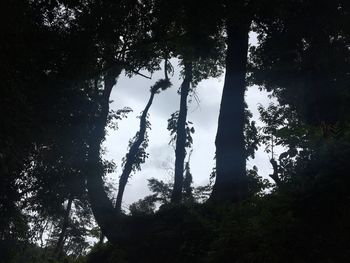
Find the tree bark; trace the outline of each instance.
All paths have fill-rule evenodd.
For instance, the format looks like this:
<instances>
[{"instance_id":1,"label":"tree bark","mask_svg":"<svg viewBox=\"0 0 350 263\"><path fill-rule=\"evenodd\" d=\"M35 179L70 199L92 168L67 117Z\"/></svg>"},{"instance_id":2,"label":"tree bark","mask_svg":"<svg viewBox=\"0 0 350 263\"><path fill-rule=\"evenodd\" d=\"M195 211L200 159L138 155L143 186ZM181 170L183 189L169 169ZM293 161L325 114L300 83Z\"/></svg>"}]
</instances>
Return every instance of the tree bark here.
<instances>
[{"instance_id":1,"label":"tree bark","mask_svg":"<svg viewBox=\"0 0 350 263\"><path fill-rule=\"evenodd\" d=\"M141 145L145 139L145 136L147 128L147 117L149 109L151 106L154 98L155 92L154 90L151 90L151 95L147 104L141 116L140 121L140 129L136 139L131 146L129 151L126 156L126 160L122 174L119 181L119 187L115 207L117 212L120 213L121 211L121 207L124 191L128 180L131 173L137 157L137 154Z\"/></svg>"},{"instance_id":2,"label":"tree bark","mask_svg":"<svg viewBox=\"0 0 350 263\"><path fill-rule=\"evenodd\" d=\"M73 198L71 195L68 200L67 208L66 208L63 219L62 224L61 233L60 233L58 241L55 248L55 256L56 254L58 258L61 258L62 256L64 244L64 240L69 223L70 212L71 210L73 199Z\"/></svg>"},{"instance_id":3,"label":"tree bark","mask_svg":"<svg viewBox=\"0 0 350 263\"><path fill-rule=\"evenodd\" d=\"M185 63L184 68L185 66L185 77L181 86L181 93L179 114L176 129L176 136L175 161L175 165L174 186L171 199L171 203L180 203L182 200L183 176L184 172L184 162L186 154L186 148L185 150L186 140L186 130L187 108L187 100L190 89L192 78L192 63Z\"/></svg>"},{"instance_id":4,"label":"tree bark","mask_svg":"<svg viewBox=\"0 0 350 263\"><path fill-rule=\"evenodd\" d=\"M112 89L116 82L116 78L121 74L121 69L117 67L113 67L107 72L104 79L104 92L100 98L100 102L96 109L95 117L92 117L92 122L90 125L90 136L88 142L88 153L86 169L86 178L87 182L88 196L95 219L103 234L112 242L118 240L118 235L115 224L116 224L117 214L113 206L112 202L108 197L105 191L103 177L103 168L100 157L100 150L101 144L105 137L105 127L107 123L109 108L109 100Z\"/></svg>"},{"instance_id":5,"label":"tree bark","mask_svg":"<svg viewBox=\"0 0 350 263\"><path fill-rule=\"evenodd\" d=\"M246 198L248 194L248 189L246 173L246 159L244 137L244 99L246 84L245 79L247 62L249 23L239 26L234 26L233 23L228 23L227 28L228 39L227 44L226 71L218 124L216 140L216 179L211 197L211 200L217 202L235 202L240 201Z\"/></svg>"}]
</instances>

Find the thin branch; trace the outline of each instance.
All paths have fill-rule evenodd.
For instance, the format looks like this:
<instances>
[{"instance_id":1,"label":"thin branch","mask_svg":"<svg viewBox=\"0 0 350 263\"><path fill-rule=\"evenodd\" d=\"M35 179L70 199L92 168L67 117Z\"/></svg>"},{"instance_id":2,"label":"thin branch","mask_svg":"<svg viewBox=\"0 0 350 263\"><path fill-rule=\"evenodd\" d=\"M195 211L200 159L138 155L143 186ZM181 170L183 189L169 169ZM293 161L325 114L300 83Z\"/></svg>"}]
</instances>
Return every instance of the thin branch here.
<instances>
[{"instance_id":1,"label":"thin branch","mask_svg":"<svg viewBox=\"0 0 350 263\"><path fill-rule=\"evenodd\" d=\"M168 76L168 64L167 66L168 60L166 56L164 63L164 71L165 79L168 80L169 79Z\"/></svg>"},{"instance_id":2,"label":"thin branch","mask_svg":"<svg viewBox=\"0 0 350 263\"><path fill-rule=\"evenodd\" d=\"M152 74L151 76L147 76L143 74L138 71L132 70L132 72L143 77L147 79L152 79Z\"/></svg>"}]
</instances>

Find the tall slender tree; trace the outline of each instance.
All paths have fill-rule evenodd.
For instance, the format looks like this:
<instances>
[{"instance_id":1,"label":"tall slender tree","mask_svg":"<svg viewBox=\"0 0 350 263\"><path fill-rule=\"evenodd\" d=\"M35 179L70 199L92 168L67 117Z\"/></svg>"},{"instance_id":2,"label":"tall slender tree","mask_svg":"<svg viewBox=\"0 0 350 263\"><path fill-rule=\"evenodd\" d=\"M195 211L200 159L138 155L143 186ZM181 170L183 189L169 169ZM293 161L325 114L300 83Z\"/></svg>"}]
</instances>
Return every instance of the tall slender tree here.
<instances>
[{"instance_id":1,"label":"tall slender tree","mask_svg":"<svg viewBox=\"0 0 350 263\"><path fill-rule=\"evenodd\" d=\"M101 228L102 232L109 240L113 241L118 240L118 231L116 231L117 214L111 201L108 197L105 191L103 178L104 172L100 154L101 144L105 137L105 129L108 120L109 106L109 98L117 77L121 74L122 70L126 70L128 75L138 74L139 70L144 69L154 70L159 67L159 62L153 48L149 43L151 37L150 30L151 13L152 3L141 1L119 1L115 2L111 1L104 1L101 3L96 3L88 17L83 19L89 23L89 19L99 19L103 22L96 24L100 26L97 30L98 39L102 41L98 45L102 47L102 55L100 59L103 63L104 74L103 81L103 89L95 89L94 106L91 113L92 118L88 125L89 133L87 141L88 146L86 173L87 185L88 193L93 213L98 224Z\"/></svg>"},{"instance_id":2,"label":"tall slender tree","mask_svg":"<svg viewBox=\"0 0 350 263\"><path fill-rule=\"evenodd\" d=\"M186 155L186 134L187 102L189 94L193 91L194 87L202 80L211 77L217 77L222 73L221 69L222 63L223 43L220 29L217 9L218 5L214 2L190 1L158 1L159 10L156 14L156 32L160 37L166 41L165 45L169 51L170 55L178 58L183 69L183 81L180 88L180 106L177 115L175 153L175 164L174 187L172 195L172 203L180 203L182 200L182 193L184 173L184 162ZM213 19L209 22L205 17L205 14L210 15Z\"/></svg>"},{"instance_id":3,"label":"tall slender tree","mask_svg":"<svg viewBox=\"0 0 350 263\"><path fill-rule=\"evenodd\" d=\"M141 170L140 165L145 162L146 157L147 159L147 154L145 150L148 144L147 129L150 128L150 124L148 121L148 113L154 99L154 96L162 90L167 89L171 84L166 74L166 78L158 81L156 84L151 87L150 92L150 97L140 117L140 123L139 130L134 137L130 142L130 148L123 161L123 171L120 177L119 181L119 185L118 192L116 200L115 207L118 213L121 212L121 208L123 196L126 185L131 173L136 170ZM164 70L167 72L167 69Z\"/></svg>"},{"instance_id":4,"label":"tall slender tree","mask_svg":"<svg viewBox=\"0 0 350 263\"><path fill-rule=\"evenodd\" d=\"M174 184L174 188L172 194L172 203L180 203L182 199L182 193L184 174L184 163L186 155L186 144L187 136L186 132L187 106L188 95L189 95L192 78L192 62L186 63L185 61L184 66L185 75L180 90L180 106L176 126L176 133L175 156L175 163Z\"/></svg>"}]
</instances>

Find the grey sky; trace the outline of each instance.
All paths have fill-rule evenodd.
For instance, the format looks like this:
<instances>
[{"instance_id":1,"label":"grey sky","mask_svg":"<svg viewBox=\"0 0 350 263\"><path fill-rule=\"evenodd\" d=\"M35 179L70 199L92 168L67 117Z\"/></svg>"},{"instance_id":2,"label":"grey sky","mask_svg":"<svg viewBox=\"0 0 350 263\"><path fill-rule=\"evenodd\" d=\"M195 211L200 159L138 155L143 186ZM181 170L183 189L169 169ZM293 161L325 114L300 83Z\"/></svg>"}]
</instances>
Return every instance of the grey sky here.
<instances>
[{"instance_id":1,"label":"grey sky","mask_svg":"<svg viewBox=\"0 0 350 263\"><path fill-rule=\"evenodd\" d=\"M179 70L174 59L175 74L171 79L173 86L157 95L150 110L150 121L153 129L149 131L149 146L146 151L151 154L142 167L142 171L138 172L130 179L125 191L123 207L143 197L149 193L147 186L147 179L154 177L167 181L171 179L166 168L172 168L174 164L174 150L168 143L170 139L170 135L167 129L167 120L174 111L178 110L180 99L177 91L180 86ZM199 103L193 99L189 106L188 120L193 121L195 129L193 148L193 153L191 157L191 169L195 185L203 185L209 182L209 176L214 165L215 140L224 76L217 79L209 79L201 82L196 89ZM140 76L136 76L130 79L124 76L119 78L118 82L111 95L112 102L111 109L120 109L126 106L133 108L133 113L129 114L128 118L119 122L119 127L117 131L109 130L104 146L107 150L105 158L114 160L118 167L116 172L108 176L114 180L116 188L118 179L121 172L121 159L126 155L128 143L138 130L140 121L137 117L145 106L150 95L149 89L159 78L163 78L163 72L157 72L152 76L152 80L146 79ZM253 114L253 118L258 121L257 104L267 105L271 101L266 92L259 91L258 87L249 87L246 93L246 101ZM268 155L260 148L254 160L248 161L248 169L254 165L258 166L260 175L266 177L271 171Z\"/></svg>"}]
</instances>

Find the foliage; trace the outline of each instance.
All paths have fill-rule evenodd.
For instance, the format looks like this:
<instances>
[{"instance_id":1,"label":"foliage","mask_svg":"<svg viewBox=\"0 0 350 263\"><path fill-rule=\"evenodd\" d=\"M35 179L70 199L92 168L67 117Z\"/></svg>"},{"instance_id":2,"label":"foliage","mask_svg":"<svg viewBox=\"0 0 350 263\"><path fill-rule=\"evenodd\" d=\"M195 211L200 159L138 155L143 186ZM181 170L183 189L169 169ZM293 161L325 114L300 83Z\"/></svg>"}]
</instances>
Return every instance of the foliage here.
<instances>
[{"instance_id":1,"label":"foliage","mask_svg":"<svg viewBox=\"0 0 350 263\"><path fill-rule=\"evenodd\" d=\"M255 158L255 153L260 145L262 141L261 140L260 135L256 126L256 122L253 120L251 120L252 116L252 114L247 108L245 111L245 122L244 129L245 149L247 157L248 158Z\"/></svg>"},{"instance_id":2,"label":"foliage","mask_svg":"<svg viewBox=\"0 0 350 263\"><path fill-rule=\"evenodd\" d=\"M186 207L163 207L156 214L144 215L142 220L135 224L148 221L150 215L154 224L142 226L149 227L146 235L138 241L134 240L133 244L116 247L111 246L107 249L95 250L90 257L90 262L96 262L102 256L96 256L102 254L105 259L112 259L112 255L117 255L127 262L140 262L140 254L143 262L232 262L232 258L237 262L307 262L314 260L321 262L345 262L349 255L345 247L349 244L348 229L350 216L347 210L338 205L334 207L336 200L325 202L331 192L322 194L322 200L314 203L320 196L321 191L310 195L296 195L285 192L273 193L267 195L254 197L240 204L221 206L206 205ZM310 202L316 205L311 212L306 205ZM136 250L138 257L134 257ZM336 242L338 238L342 242Z\"/></svg>"},{"instance_id":3,"label":"foliage","mask_svg":"<svg viewBox=\"0 0 350 263\"><path fill-rule=\"evenodd\" d=\"M108 118L108 126L110 129L117 130L118 128L118 121L123 120L121 119L127 118L127 116L131 111L132 113L132 109L128 107L125 107L125 108L117 110L118 111L110 110Z\"/></svg>"},{"instance_id":4,"label":"foliage","mask_svg":"<svg viewBox=\"0 0 350 263\"><path fill-rule=\"evenodd\" d=\"M324 1L266 1L106 0L6 1L0 3L2 36L0 47L1 92L0 101L0 262L271 262L347 262L350 257L349 172L350 147L349 98L350 6L346 0ZM105 151L101 146L106 134L106 127L117 131L119 121L126 118L131 109L109 110L110 93L121 71L130 77L145 70L152 74L164 60L165 79L159 80L150 89L152 96L172 86L167 76L175 71L169 61L173 58L179 59L182 77L188 81L189 93L196 94L194 89L202 79L220 77L226 64L227 78L241 76L241 96L233 96L237 103L225 103L229 110L240 110L240 120L229 118L218 124L229 134L220 145L236 140L244 151L222 166L255 157L255 151L262 145L271 157L275 186L259 175L256 167L246 170L249 198L236 203L214 204L209 200L216 171L214 167L210 185L194 186L190 162L195 129L189 120L184 124L185 148L188 154L183 171L182 203L171 204L171 194L175 184L153 178L147 181L152 194L131 205L129 216L114 212L110 197L113 187L104 183L105 175L114 171L117 164L101 158ZM258 44L250 47L247 81L271 92L279 103L258 108L262 127L258 127L249 111L244 109L244 85L246 58L244 48L239 42L246 38L250 30L257 32ZM144 126L129 143L129 149L139 140L131 170L140 170L148 155L146 149L149 143L147 132L151 124L143 114ZM92 218L102 214L99 224L104 233L110 231L114 244L100 242L85 256L90 247L89 239L99 237L102 233ZM172 144L177 140L178 110L167 120ZM239 126L239 135L227 131ZM100 186L102 191L89 191ZM191 64L191 75L186 69ZM123 160L124 167L128 154Z\"/></svg>"},{"instance_id":5,"label":"foliage","mask_svg":"<svg viewBox=\"0 0 350 263\"><path fill-rule=\"evenodd\" d=\"M176 141L177 135L176 136L177 124L179 115L179 111L175 111L168 120L168 124L167 129L170 131L171 139L169 143L170 145L174 145ZM191 148L193 141L192 134L194 134L195 130L193 126L193 122L189 121L186 121L186 140L185 147L187 148Z\"/></svg>"},{"instance_id":6,"label":"foliage","mask_svg":"<svg viewBox=\"0 0 350 263\"><path fill-rule=\"evenodd\" d=\"M135 173L138 169L139 172L141 169L141 164L143 164L149 156L149 155L146 151L147 146L148 148L148 141L149 141L147 133L146 133L143 141L139 148L138 148L134 158L135 158L135 162L133 162L132 169ZM130 139L129 144L129 149L134 143L134 142L138 140L139 136L139 132L138 131L134 137L135 138ZM122 160L122 166L124 166L126 162L127 158L128 157L124 157ZM148 127L149 129L149 125L148 123Z\"/></svg>"},{"instance_id":7,"label":"foliage","mask_svg":"<svg viewBox=\"0 0 350 263\"><path fill-rule=\"evenodd\" d=\"M268 179L264 178L258 174L258 168L255 166L252 167L254 168L247 170L248 183L249 195L252 196L264 196L269 189L271 188L271 184Z\"/></svg>"},{"instance_id":8,"label":"foliage","mask_svg":"<svg viewBox=\"0 0 350 263\"><path fill-rule=\"evenodd\" d=\"M284 5L277 8L273 17L267 18L253 28L259 35L259 46L251 48L251 82L272 91L282 105L288 104L293 110L297 110L298 114L306 124L319 125L323 122L330 124L348 119L348 110L345 102L349 95L347 86L348 80L348 59L349 53L348 44L349 29L342 21L348 21L348 5L343 1L323 1L319 4L315 1L310 1Z\"/></svg>"}]
</instances>

